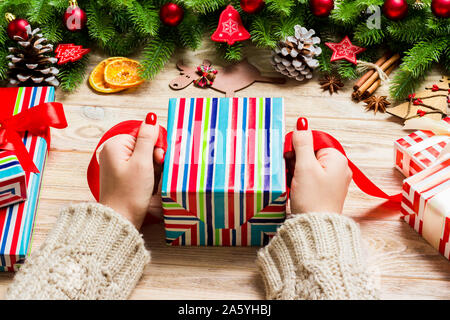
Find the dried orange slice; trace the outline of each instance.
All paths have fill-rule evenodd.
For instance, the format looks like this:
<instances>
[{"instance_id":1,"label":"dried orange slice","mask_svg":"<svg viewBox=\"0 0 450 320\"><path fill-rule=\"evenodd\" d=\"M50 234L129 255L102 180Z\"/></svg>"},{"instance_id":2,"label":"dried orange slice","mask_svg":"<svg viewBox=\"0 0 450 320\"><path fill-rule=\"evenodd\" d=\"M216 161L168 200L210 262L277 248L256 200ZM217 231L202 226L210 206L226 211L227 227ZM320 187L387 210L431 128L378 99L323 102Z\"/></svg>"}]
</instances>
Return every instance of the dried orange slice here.
<instances>
[{"instance_id":1,"label":"dried orange slice","mask_svg":"<svg viewBox=\"0 0 450 320\"><path fill-rule=\"evenodd\" d=\"M105 81L104 76L105 67L110 63L117 60L124 59L121 57L112 57L102 61L94 68L89 77L89 82L92 88L97 91L103 93L112 93L121 91L126 88L112 86Z\"/></svg>"},{"instance_id":2,"label":"dried orange slice","mask_svg":"<svg viewBox=\"0 0 450 320\"><path fill-rule=\"evenodd\" d=\"M139 62L131 59L124 58L122 59L113 61L107 64L104 72L104 76L105 80L109 85L117 87L132 87L136 86L140 84L145 81L138 75L138 70L140 66Z\"/></svg>"}]
</instances>

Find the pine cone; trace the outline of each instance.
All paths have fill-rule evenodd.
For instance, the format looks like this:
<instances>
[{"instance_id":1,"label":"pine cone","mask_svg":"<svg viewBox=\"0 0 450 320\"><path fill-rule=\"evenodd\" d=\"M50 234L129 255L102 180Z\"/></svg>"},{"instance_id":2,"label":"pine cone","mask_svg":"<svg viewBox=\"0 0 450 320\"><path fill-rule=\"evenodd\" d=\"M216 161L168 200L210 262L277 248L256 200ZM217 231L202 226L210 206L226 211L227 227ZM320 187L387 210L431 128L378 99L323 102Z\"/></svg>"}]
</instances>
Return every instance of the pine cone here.
<instances>
[{"instance_id":1,"label":"pine cone","mask_svg":"<svg viewBox=\"0 0 450 320\"><path fill-rule=\"evenodd\" d=\"M32 32L30 27L27 31L29 36L28 40L24 41L21 37L16 36L13 40L17 40L18 47L9 47L10 54L6 57L12 61L8 63L9 71L9 81L11 85L28 86L45 86L47 85L58 86L59 82L56 77L59 72L59 70L52 65L57 62L56 58L47 56L47 54L53 51L53 45L49 44L46 44L47 40L40 32L39 34L40 29L34 29Z\"/></svg>"},{"instance_id":2,"label":"pine cone","mask_svg":"<svg viewBox=\"0 0 450 320\"><path fill-rule=\"evenodd\" d=\"M298 25L294 27L296 35L287 37L284 41L280 41L277 47L273 50L271 62L275 69L284 75L295 79L302 82L305 79L311 79L313 75L313 71L319 64L318 60L314 59L317 56L321 54L321 48L315 45L320 43L320 37L312 37L316 32L312 29L308 30L305 28Z\"/></svg>"}]
</instances>

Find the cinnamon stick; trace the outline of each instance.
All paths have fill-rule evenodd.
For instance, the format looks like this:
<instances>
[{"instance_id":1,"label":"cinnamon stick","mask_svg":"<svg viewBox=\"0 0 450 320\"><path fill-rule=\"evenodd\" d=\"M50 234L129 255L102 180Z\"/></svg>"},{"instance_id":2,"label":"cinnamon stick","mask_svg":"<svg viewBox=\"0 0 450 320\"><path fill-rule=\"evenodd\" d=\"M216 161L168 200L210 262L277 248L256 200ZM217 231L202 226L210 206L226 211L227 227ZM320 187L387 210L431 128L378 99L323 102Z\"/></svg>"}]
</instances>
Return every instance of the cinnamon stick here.
<instances>
[{"instance_id":1,"label":"cinnamon stick","mask_svg":"<svg viewBox=\"0 0 450 320\"><path fill-rule=\"evenodd\" d=\"M361 99L366 99L370 97L378 88L381 84L381 79L379 79L375 82L365 91L361 97ZM397 66L397 63L395 63L386 70L385 72L388 76Z\"/></svg>"},{"instance_id":2,"label":"cinnamon stick","mask_svg":"<svg viewBox=\"0 0 450 320\"><path fill-rule=\"evenodd\" d=\"M376 72L371 76L370 76L368 80L357 90L359 96L363 96L363 94L368 88L372 86L372 85L379 77L379 76L378 72ZM391 66L400 59L400 55L397 53L382 64L380 67L384 72Z\"/></svg>"},{"instance_id":3,"label":"cinnamon stick","mask_svg":"<svg viewBox=\"0 0 450 320\"><path fill-rule=\"evenodd\" d=\"M354 91L352 94L352 99L359 101L360 101L361 97L358 95L357 91Z\"/></svg>"},{"instance_id":4,"label":"cinnamon stick","mask_svg":"<svg viewBox=\"0 0 450 320\"><path fill-rule=\"evenodd\" d=\"M354 90L358 90L375 72L375 70L373 69L368 71L355 83L355 84L353 87ZM387 52L375 62L375 65L380 66L391 56L391 53Z\"/></svg>"}]
</instances>

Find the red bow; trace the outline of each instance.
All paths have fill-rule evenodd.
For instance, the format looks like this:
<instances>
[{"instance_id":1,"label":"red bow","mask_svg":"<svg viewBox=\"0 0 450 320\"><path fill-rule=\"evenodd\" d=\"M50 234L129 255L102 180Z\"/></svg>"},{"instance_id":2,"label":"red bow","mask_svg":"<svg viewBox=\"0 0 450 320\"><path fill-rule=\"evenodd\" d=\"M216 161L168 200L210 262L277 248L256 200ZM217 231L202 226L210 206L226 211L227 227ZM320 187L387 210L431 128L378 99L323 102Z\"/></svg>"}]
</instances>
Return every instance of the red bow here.
<instances>
[{"instance_id":1,"label":"red bow","mask_svg":"<svg viewBox=\"0 0 450 320\"><path fill-rule=\"evenodd\" d=\"M23 111L16 115L2 118L0 113L0 149L12 151L15 153L24 171L39 173L39 171L35 165L22 140L20 133L27 131L34 135L43 137L46 141L48 146L48 151L50 148L50 127L61 129L67 127L67 124L62 103L50 102L52 103L43 103L29 109Z\"/></svg>"}]
</instances>

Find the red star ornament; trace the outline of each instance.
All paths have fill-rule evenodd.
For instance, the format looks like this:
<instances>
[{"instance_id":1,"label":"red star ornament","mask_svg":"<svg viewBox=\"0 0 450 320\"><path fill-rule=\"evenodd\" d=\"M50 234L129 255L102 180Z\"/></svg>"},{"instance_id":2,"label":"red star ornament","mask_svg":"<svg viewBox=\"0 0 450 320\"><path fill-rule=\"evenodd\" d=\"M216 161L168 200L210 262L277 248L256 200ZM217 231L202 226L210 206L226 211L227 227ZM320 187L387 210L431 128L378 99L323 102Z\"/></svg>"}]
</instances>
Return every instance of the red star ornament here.
<instances>
[{"instance_id":1,"label":"red star ornament","mask_svg":"<svg viewBox=\"0 0 450 320\"><path fill-rule=\"evenodd\" d=\"M59 44L55 51L57 53L56 58L58 58L59 59L57 64L59 65L64 64L70 61L74 62L81 59L84 55L90 52L90 49L84 49L81 45L67 44Z\"/></svg>"},{"instance_id":2,"label":"red star ornament","mask_svg":"<svg viewBox=\"0 0 450 320\"><path fill-rule=\"evenodd\" d=\"M333 52L333 54L330 60L331 62L344 59L356 65L357 63L356 59L356 55L366 50L366 48L359 47L352 44L348 36L344 36L346 37L339 43L334 43L326 42L325 45L329 47Z\"/></svg>"},{"instance_id":3,"label":"red star ornament","mask_svg":"<svg viewBox=\"0 0 450 320\"><path fill-rule=\"evenodd\" d=\"M246 40L250 38L250 34L244 27L239 13L232 5L228 5L225 10L221 13L216 31L212 34L211 39L217 42L226 42L230 45L233 45L237 41L241 41Z\"/></svg>"}]
</instances>

